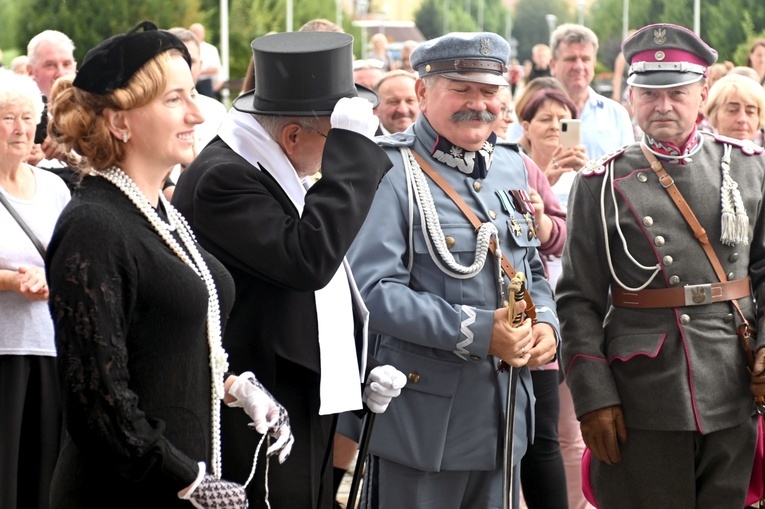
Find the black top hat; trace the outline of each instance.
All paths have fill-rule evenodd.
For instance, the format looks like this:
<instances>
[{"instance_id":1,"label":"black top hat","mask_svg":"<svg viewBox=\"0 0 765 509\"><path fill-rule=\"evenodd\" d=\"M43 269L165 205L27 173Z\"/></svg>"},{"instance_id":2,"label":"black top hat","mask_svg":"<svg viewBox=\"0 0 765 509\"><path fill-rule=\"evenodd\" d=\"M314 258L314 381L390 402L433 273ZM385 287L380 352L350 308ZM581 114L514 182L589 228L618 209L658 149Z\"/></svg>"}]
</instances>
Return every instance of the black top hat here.
<instances>
[{"instance_id":1,"label":"black top hat","mask_svg":"<svg viewBox=\"0 0 765 509\"><path fill-rule=\"evenodd\" d=\"M354 84L352 65L352 36L344 33L324 32L291 32L266 35L253 41L251 45L254 57L255 90L242 95L234 101L233 106L239 111L269 115L294 116L330 116L340 98L361 96L371 101L375 108L379 102L377 95L370 89Z\"/></svg>"},{"instance_id":2,"label":"black top hat","mask_svg":"<svg viewBox=\"0 0 765 509\"><path fill-rule=\"evenodd\" d=\"M176 48L190 66L191 60L186 45L174 35L166 31L158 30L156 25L149 21L143 21L129 32L112 36L88 51L73 83L74 87L99 95L105 95L125 86L135 73L150 60L159 54Z\"/></svg>"}]
</instances>

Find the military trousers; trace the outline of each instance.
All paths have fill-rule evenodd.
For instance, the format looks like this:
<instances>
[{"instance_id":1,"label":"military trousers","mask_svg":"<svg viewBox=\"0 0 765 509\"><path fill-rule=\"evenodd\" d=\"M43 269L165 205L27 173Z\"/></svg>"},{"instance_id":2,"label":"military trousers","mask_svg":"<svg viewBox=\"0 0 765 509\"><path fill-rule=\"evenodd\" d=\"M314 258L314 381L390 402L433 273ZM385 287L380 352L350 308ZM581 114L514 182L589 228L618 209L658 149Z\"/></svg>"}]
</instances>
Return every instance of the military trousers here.
<instances>
[{"instance_id":1,"label":"military trousers","mask_svg":"<svg viewBox=\"0 0 765 509\"><path fill-rule=\"evenodd\" d=\"M651 431L628 428L627 443L620 444L621 462L609 466L593 457L591 468L591 486L600 509L643 509L647 508L696 509L741 509L744 505L752 469L756 442L757 417L753 417L740 425L704 435L693 431Z\"/></svg>"}]
</instances>

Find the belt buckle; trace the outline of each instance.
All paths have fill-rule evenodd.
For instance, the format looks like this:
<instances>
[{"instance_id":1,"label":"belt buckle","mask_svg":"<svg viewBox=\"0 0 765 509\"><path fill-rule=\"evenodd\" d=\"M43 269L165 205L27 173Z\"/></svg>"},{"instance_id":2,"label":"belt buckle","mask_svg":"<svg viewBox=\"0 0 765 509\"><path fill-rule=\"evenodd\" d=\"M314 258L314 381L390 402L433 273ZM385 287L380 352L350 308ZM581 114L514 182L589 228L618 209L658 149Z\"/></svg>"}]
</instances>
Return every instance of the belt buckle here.
<instances>
[{"instance_id":1,"label":"belt buckle","mask_svg":"<svg viewBox=\"0 0 765 509\"><path fill-rule=\"evenodd\" d=\"M712 284L699 284L697 285L688 285L684 286L685 302L685 306L694 306L708 304L712 303Z\"/></svg>"}]
</instances>

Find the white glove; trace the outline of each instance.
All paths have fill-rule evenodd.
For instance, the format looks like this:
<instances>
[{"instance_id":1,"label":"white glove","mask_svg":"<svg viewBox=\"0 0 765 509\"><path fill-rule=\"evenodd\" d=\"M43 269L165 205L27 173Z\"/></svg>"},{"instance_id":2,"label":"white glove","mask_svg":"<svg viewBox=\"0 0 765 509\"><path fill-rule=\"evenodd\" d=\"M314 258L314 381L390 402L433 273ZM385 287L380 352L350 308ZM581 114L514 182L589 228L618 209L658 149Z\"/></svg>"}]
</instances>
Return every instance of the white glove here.
<instances>
[{"instance_id":1,"label":"white glove","mask_svg":"<svg viewBox=\"0 0 765 509\"><path fill-rule=\"evenodd\" d=\"M351 98L341 98L336 104L330 118L332 128L343 129L355 132L365 136L370 139L373 139L379 124L379 118L374 115L372 105L368 100L360 97L355 97Z\"/></svg>"},{"instance_id":2,"label":"white glove","mask_svg":"<svg viewBox=\"0 0 765 509\"><path fill-rule=\"evenodd\" d=\"M233 482L216 479L211 475L205 475L201 483L194 489L181 498L191 501L190 502L197 509L245 509L249 506L245 490L243 486Z\"/></svg>"},{"instance_id":3,"label":"white glove","mask_svg":"<svg viewBox=\"0 0 765 509\"><path fill-rule=\"evenodd\" d=\"M406 376L391 365L383 365L375 368L370 372L362 399L367 405L371 411L378 414L384 412L393 398L398 396L405 385L407 380Z\"/></svg>"},{"instance_id":4,"label":"white glove","mask_svg":"<svg viewBox=\"0 0 765 509\"><path fill-rule=\"evenodd\" d=\"M228 407L242 407L247 414L254 421L250 425L259 433L264 435L267 433L276 440L267 450L268 457L278 453L279 462L283 463L289 455L294 442L294 438L291 432L287 410L272 397L251 372L246 372L239 375L228 391L230 395L236 398L235 402L228 403Z\"/></svg>"}]
</instances>

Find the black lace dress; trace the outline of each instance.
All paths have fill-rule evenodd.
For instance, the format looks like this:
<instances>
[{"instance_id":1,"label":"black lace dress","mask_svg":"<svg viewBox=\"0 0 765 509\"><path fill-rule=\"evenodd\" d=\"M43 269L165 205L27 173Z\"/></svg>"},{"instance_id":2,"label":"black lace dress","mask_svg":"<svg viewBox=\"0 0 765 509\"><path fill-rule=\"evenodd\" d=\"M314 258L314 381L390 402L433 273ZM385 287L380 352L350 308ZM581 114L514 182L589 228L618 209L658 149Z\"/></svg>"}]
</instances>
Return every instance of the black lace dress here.
<instances>
[{"instance_id":1,"label":"black lace dress","mask_svg":"<svg viewBox=\"0 0 765 509\"><path fill-rule=\"evenodd\" d=\"M136 206L116 187L100 177L88 177L60 218L49 246L47 264L51 294L50 308L54 320L66 433L51 490L51 508L103 508L192 507L188 502L177 499L177 492L190 484L198 475L197 461L205 461L211 471L211 389L206 320L208 295L204 282L164 242ZM227 316L233 300L233 280L221 264L199 247L216 282L223 318Z\"/></svg>"}]
</instances>

